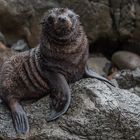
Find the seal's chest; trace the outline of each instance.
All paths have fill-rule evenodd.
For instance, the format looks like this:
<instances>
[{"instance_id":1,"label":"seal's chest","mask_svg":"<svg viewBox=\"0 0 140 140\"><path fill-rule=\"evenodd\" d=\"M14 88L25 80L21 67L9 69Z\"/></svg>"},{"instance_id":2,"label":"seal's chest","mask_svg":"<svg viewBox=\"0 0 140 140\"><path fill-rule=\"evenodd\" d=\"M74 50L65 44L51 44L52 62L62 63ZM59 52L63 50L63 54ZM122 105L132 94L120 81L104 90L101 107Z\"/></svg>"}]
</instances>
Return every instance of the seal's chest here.
<instances>
[{"instance_id":1,"label":"seal's chest","mask_svg":"<svg viewBox=\"0 0 140 140\"><path fill-rule=\"evenodd\" d=\"M84 64L82 67L78 65L76 66L77 65L70 67L66 70L65 68L65 70L68 83L72 83L77 81L81 79L83 77L84 71Z\"/></svg>"},{"instance_id":2,"label":"seal's chest","mask_svg":"<svg viewBox=\"0 0 140 140\"><path fill-rule=\"evenodd\" d=\"M68 73L67 78L68 83L73 83L79 80L83 77L84 72L79 72L81 71L78 72Z\"/></svg>"}]
</instances>

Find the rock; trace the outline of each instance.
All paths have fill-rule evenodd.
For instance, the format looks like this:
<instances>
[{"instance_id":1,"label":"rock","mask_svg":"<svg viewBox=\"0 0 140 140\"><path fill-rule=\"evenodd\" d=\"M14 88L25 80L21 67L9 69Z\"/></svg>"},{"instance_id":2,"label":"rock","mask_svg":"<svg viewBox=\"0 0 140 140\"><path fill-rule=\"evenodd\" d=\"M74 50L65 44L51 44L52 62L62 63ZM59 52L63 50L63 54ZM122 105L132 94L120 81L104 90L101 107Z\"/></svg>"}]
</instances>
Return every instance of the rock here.
<instances>
[{"instance_id":1,"label":"rock","mask_svg":"<svg viewBox=\"0 0 140 140\"><path fill-rule=\"evenodd\" d=\"M80 15L80 17L81 21L85 28L87 34L90 40L92 40L92 42L96 41L99 37L104 36L111 36L113 30L112 29L112 19L110 15L110 13L109 0L103 0L99 1L91 0L70 0L72 1L61 0L60 5L63 5L68 7L74 9L75 12Z\"/></svg>"},{"instance_id":2,"label":"rock","mask_svg":"<svg viewBox=\"0 0 140 140\"><path fill-rule=\"evenodd\" d=\"M1 41L0 44L0 69L4 61L10 57L11 56L15 54L17 52L15 52L9 48L5 46Z\"/></svg>"},{"instance_id":3,"label":"rock","mask_svg":"<svg viewBox=\"0 0 140 140\"><path fill-rule=\"evenodd\" d=\"M31 1L25 0L11 0L13 1L5 0L1 0L0 3L0 30L5 34L8 45L12 46L11 45L19 40L19 39L24 37L28 42L31 48L36 46L39 40L40 34L39 36L40 30L40 19L43 15L49 8L58 7L58 2L54 0L49 1L43 0L29 0Z\"/></svg>"},{"instance_id":4,"label":"rock","mask_svg":"<svg viewBox=\"0 0 140 140\"><path fill-rule=\"evenodd\" d=\"M104 47L107 47L106 52L111 52L111 50L116 51L114 50L119 50L123 48L126 49L128 45L129 46L129 50L133 50L135 52L140 53L140 51L136 51L140 49L139 37L140 35L140 19L139 21L140 15L140 5L138 0L133 0L135 1L129 0L80 0L82 1L76 0L67 1L65 0L61 0L61 1L64 6L68 6L69 8L73 8L80 16L83 24L86 30L88 36L93 45L90 46L94 48L93 49L97 46L98 48L101 43L100 49L104 49ZM133 42L135 43L130 43Z\"/></svg>"},{"instance_id":5,"label":"rock","mask_svg":"<svg viewBox=\"0 0 140 140\"><path fill-rule=\"evenodd\" d=\"M112 57L112 60L114 63L115 64L119 67L117 68L124 69L134 69L138 67L140 67L140 57L137 55L131 52L125 51L119 51L115 53L114 53Z\"/></svg>"},{"instance_id":6,"label":"rock","mask_svg":"<svg viewBox=\"0 0 140 140\"><path fill-rule=\"evenodd\" d=\"M87 63L88 63L88 66L94 69L95 69L95 71L101 75L107 76L107 75L109 71L110 65L111 67L111 62L106 58L102 56L90 56Z\"/></svg>"},{"instance_id":7,"label":"rock","mask_svg":"<svg viewBox=\"0 0 140 140\"><path fill-rule=\"evenodd\" d=\"M131 91L140 97L140 85L138 86L134 86L136 87L132 88L133 91Z\"/></svg>"},{"instance_id":8,"label":"rock","mask_svg":"<svg viewBox=\"0 0 140 140\"><path fill-rule=\"evenodd\" d=\"M131 50L134 50L133 45L135 45L136 50L140 50L140 45L139 41L140 31L140 5L138 0L133 1L131 0L92 0L73 0L69 1L63 0L53 0L49 1L43 0L11 0L13 1L7 0L0 0L0 20L1 18L0 26L0 30L5 34L8 45L11 45L24 36L29 43L30 47L36 46L39 40L40 28L40 24L39 26L40 19L47 10L54 7L67 7L74 10L80 17L82 24L83 24L89 39L93 44L97 44L101 42L105 39L105 43L109 45L107 50L109 51L112 50L112 43L117 45L113 47L116 49L126 46L130 46ZM100 40L99 42L96 40ZM100 47L103 48L103 46Z\"/></svg>"},{"instance_id":9,"label":"rock","mask_svg":"<svg viewBox=\"0 0 140 140\"><path fill-rule=\"evenodd\" d=\"M95 79L86 79L75 83L71 86L72 94L72 99L70 107L66 114L61 117L55 121L47 123L47 119L49 106L48 101L49 103L49 98L45 97L35 102L31 103L23 103L24 108L26 111L29 119L30 127L30 131L28 135L19 137L15 133L13 126L12 121L9 110L2 104L0 104L0 139L3 140L11 139L12 140L19 140L23 139L30 140L43 140L47 139L52 140L76 140L87 139L92 140L96 139L111 140L115 139L117 140L124 139L135 140L140 138L140 97L127 91L128 90L122 90L118 88L115 88L109 85Z\"/></svg>"},{"instance_id":10,"label":"rock","mask_svg":"<svg viewBox=\"0 0 140 140\"><path fill-rule=\"evenodd\" d=\"M0 42L3 42L1 43L6 44L6 40L4 35L0 32Z\"/></svg>"},{"instance_id":11,"label":"rock","mask_svg":"<svg viewBox=\"0 0 140 140\"><path fill-rule=\"evenodd\" d=\"M24 51L29 49L28 44L23 40L18 40L17 43L13 44L11 48L14 50L19 52Z\"/></svg>"},{"instance_id":12,"label":"rock","mask_svg":"<svg viewBox=\"0 0 140 140\"><path fill-rule=\"evenodd\" d=\"M139 91L140 93L140 68L138 68L134 70L123 70L117 73L115 77L113 77L117 80L119 87L119 88L124 89L132 90L132 88L134 92L136 95ZM136 92L135 90L136 88Z\"/></svg>"},{"instance_id":13,"label":"rock","mask_svg":"<svg viewBox=\"0 0 140 140\"><path fill-rule=\"evenodd\" d=\"M122 47L121 45L122 50L124 50L135 53L136 54L140 55L140 44L139 40L129 39L127 41L122 43Z\"/></svg>"}]
</instances>

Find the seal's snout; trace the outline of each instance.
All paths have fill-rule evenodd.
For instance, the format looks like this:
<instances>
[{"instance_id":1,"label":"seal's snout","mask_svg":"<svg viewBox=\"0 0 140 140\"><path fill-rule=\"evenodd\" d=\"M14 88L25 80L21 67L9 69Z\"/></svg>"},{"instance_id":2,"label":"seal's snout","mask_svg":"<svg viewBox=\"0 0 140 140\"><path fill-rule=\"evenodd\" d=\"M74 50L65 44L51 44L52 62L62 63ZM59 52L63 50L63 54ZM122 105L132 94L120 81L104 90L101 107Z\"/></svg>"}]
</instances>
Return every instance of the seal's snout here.
<instances>
[{"instance_id":1,"label":"seal's snout","mask_svg":"<svg viewBox=\"0 0 140 140\"><path fill-rule=\"evenodd\" d=\"M65 31L71 30L72 26L72 22L68 16L60 15L57 20L57 27L60 29L65 29Z\"/></svg>"},{"instance_id":2,"label":"seal's snout","mask_svg":"<svg viewBox=\"0 0 140 140\"><path fill-rule=\"evenodd\" d=\"M66 8L54 8L53 10L49 10L46 14L43 19L43 22L41 22L42 26L43 32L44 33L48 35L55 36L58 38L62 37L63 36L67 36L65 35L70 36L74 33L78 26L77 26L79 22L79 21L76 14L72 11Z\"/></svg>"},{"instance_id":3,"label":"seal's snout","mask_svg":"<svg viewBox=\"0 0 140 140\"><path fill-rule=\"evenodd\" d=\"M59 22L64 23L67 21L67 17L62 16L61 15L58 19Z\"/></svg>"}]
</instances>

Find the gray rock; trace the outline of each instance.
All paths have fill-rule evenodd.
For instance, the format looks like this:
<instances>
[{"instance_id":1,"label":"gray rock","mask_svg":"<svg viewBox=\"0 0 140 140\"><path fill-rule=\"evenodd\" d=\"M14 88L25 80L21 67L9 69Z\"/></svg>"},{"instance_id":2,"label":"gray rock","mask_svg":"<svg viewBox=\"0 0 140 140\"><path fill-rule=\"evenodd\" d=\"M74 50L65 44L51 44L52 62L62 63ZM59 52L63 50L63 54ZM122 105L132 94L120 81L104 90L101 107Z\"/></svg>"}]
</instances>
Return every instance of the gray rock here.
<instances>
[{"instance_id":1,"label":"gray rock","mask_svg":"<svg viewBox=\"0 0 140 140\"><path fill-rule=\"evenodd\" d=\"M29 49L28 44L23 40L18 40L17 43L13 44L11 48L16 51L21 52Z\"/></svg>"},{"instance_id":2,"label":"gray rock","mask_svg":"<svg viewBox=\"0 0 140 140\"><path fill-rule=\"evenodd\" d=\"M134 69L138 67L140 67L140 56L137 55L131 52L125 51L119 51L115 53L114 53L112 57L112 61L117 65L119 69Z\"/></svg>"},{"instance_id":3,"label":"gray rock","mask_svg":"<svg viewBox=\"0 0 140 140\"><path fill-rule=\"evenodd\" d=\"M109 68L110 65L111 67L111 62L106 58L102 56L90 56L87 63L88 63L88 66L94 69L95 69L95 71L101 75L106 76L107 76L107 75L109 71L110 66Z\"/></svg>"},{"instance_id":4,"label":"gray rock","mask_svg":"<svg viewBox=\"0 0 140 140\"><path fill-rule=\"evenodd\" d=\"M0 3L0 30L2 30L6 37L7 41L8 44L11 45L19 40L20 38L25 37L25 38L28 42L31 48L32 47L36 47L34 46L38 44L40 33L39 35L40 29L40 24L39 26L40 20L41 16L42 17L44 12L46 12L49 8L58 7L58 5L57 1L53 0L49 1L43 0L11 0L13 1L5 0L1 0Z\"/></svg>"},{"instance_id":5,"label":"gray rock","mask_svg":"<svg viewBox=\"0 0 140 140\"><path fill-rule=\"evenodd\" d=\"M47 118L49 111L48 103L50 98L45 97L35 102L29 103L24 103L23 105L27 113L29 119L30 127L30 132L28 135L19 137L15 133L9 111L3 104L0 104L0 140L19 140L23 139L30 140L79 140L83 139L90 140L115 140L113 139L120 140L140 140L140 97L127 91L128 90L122 90L118 88L115 88L107 84L97 80L93 79L86 79L75 83L75 84L71 85L72 95L72 99L70 107L67 113L61 117L57 120L49 123L47 122Z\"/></svg>"},{"instance_id":6,"label":"gray rock","mask_svg":"<svg viewBox=\"0 0 140 140\"><path fill-rule=\"evenodd\" d=\"M129 92L132 92L140 96L140 68L138 68L134 70L123 70L118 73L115 78L119 86L119 88L123 89L127 89L131 91Z\"/></svg>"}]
</instances>

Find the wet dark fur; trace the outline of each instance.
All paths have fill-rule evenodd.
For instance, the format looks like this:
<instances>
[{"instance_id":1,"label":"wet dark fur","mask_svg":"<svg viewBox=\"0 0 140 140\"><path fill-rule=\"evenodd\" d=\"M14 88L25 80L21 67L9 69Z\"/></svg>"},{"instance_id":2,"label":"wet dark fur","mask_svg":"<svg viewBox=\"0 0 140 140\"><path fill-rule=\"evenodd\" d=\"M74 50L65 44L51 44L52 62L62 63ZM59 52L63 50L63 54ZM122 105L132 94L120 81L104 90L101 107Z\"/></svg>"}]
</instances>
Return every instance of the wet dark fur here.
<instances>
[{"instance_id":1,"label":"wet dark fur","mask_svg":"<svg viewBox=\"0 0 140 140\"><path fill-rule=\"evenodd\" d=\"M19 103L20 100L27 99L40 98L50 93L51 88L49 83L48 85L50 79L48 79L47 72L50 71L56 73L62 74L66 79L68 83L74 82L80 79L84 75L86 61L88 57L88 41L82 26L81 26L79 21L77 15L72 12L73 16L73 18L68 17L68 15L71 11L67 9L53 9L48 15L44 17L42 24L42 29L41 40L39 46L30 50L13 56L4 63L1 70L0 84L1 84L0 92L0 96L7 104L11 110L13 118L15 119L17 115L23 111ZM64 25L64 29L62 25L62 30L56 34L54 29L49 27L47 19L49 14L54 12L55 13L59 12L58 16L62 14L70 20L73 24L73 27L69 22ZM21 133L28 130L28 123L26 128L22 127ZM22 113L23 119L27 120L25 113ZM65 27L69 27L70 30L64 31ZM64 81L62 76L62 82ZM17 125L15 122L15 128ZM59 79L59 74L58 77ZM61 75L60 78L61 80Z\"/></svg>"}]
</instances>

